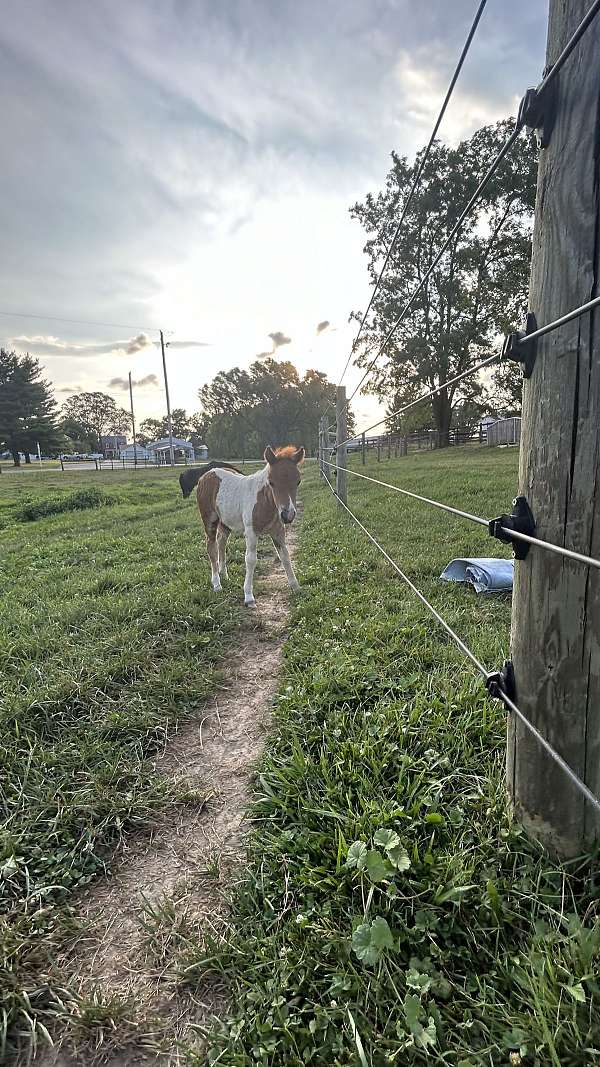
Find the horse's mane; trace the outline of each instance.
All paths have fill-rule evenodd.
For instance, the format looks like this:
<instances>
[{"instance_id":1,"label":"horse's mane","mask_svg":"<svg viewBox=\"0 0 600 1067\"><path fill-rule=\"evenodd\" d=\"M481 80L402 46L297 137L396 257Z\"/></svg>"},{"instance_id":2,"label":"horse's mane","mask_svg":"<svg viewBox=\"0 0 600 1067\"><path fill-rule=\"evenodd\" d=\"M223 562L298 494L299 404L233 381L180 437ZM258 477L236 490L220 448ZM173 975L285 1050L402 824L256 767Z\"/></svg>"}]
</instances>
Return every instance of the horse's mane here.
<instances>
[{"instance_id":1,"label":"horse's mane","mask_svg":"<svg viewBox=\"0 0 600 1067\"><path fill-rule=\"evenodd\" d=\"M274 449L275 455L279 458L289 458L293 455L298 451L298 446L289 445Z\"/></svg>"}]
</instances>

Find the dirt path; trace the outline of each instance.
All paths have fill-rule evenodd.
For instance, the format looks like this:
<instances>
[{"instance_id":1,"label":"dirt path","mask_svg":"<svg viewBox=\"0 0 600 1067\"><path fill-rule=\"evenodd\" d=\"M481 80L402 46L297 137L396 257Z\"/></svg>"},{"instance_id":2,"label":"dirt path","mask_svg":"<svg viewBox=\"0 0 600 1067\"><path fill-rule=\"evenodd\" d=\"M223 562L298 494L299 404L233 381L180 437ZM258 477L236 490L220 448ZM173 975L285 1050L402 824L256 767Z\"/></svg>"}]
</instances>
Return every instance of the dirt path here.
<instances>
[{"instance_id":1,"label":"dirt path","mask_svg":"<svg viewBox=\"0 0 600 1067\"><path fill-rule=\"evenodd\" d=\"M112 867L111 877L95 884L80 906L81 933L67 958L60 962L62 972L77 975L78 991L87 999L85 1026L75 1019L67 1037L70 1048L42 1052L35 1060L36 1067L71 1067L105 1063L113 1067L181 1063L176 1046L226 1007L226 990L216 982L194 994L183 992L173 960L185 950L186 937L216 929L226 921L226 893L243 853L244 816L253 768L261 752L263 734L278 683L284 633L289 613L288 585L278 560L274 558L257 589L257 609L248 613L235 648L226 663L227 684L203 710L201 717L182 725L156 764L156 774L169 776L190 798L191 802L168 809L149 834L129 838ZM289 530L289 550L294 553L296 529Z\"/></svg>"}]
</instances>

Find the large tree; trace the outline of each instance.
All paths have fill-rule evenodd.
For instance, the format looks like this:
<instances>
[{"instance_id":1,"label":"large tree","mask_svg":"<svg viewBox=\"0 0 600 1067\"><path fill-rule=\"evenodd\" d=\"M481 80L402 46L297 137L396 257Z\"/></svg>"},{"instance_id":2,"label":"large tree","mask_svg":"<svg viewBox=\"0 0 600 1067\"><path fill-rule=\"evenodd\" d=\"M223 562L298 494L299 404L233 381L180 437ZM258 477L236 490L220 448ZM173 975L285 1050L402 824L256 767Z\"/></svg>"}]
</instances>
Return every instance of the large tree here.
<instances>
[{"instance_id":1,"label":"large tree","mask_svg":"<svg viewBox=\"0 0 600 1067\"><path fill-rule=\"evenodd\" d=\"M169 418L165 415L162 419L148 418L141 422L139 437L140 442L145 444L150 441L169 437ZM184 409L174 408L171 413L172 427L173 436L187 441L195 431L195 415L189 416Z\"/></svg>"},{"instance_id":2,"label":"large tree","mask_svg":"<svg viewBox=\"0 0 600 1067\"><path fill-rule=\"evenodd\" d=\"M94 447L99 448L101 443L101 437L109 434L126 433L131 429L131 415L126 410L119 408L111 397L100 392L83 392L67 398L62 407L62 418L74 420L94 442Z\"/></svg>"},{"instance_id":3,"label":"large tree","mask_svg":"<svg viewBox=\"0 0 600 1067\"><path fill-rule=\"evenodd\" d=\"M316 447L317 425L323 409L335 399L335 388L321 371L308 370L302 378L291 362L268 357L253 363L248 371L237 367L219 374L198 391L202 406L203 428L211 452L229 456L260 455L267 444L281 445L287 443L303 445L312 450ZM349 427L353 428L353 417L349 413Z\"/></svg>"},{"instance_id":4,"label":"large tree","mask_svg":"<svg viewBox=\"0 0 600 1067\"><path fill-rule=\"evenodd\" d=\"M25 453L26 461L30 463L30 453L35 452L39 443L41 451L52 451L60 448L63 440L56 419L56 405L48 383L41 378L42 371L38 361L28 355L20 357L15 353L0 349L0 445L11 452L16 466L20 465L20 452Z\"/></svg>"},{"instance_id":5,"label":"large tree","mask_svg":"<svg viewBox=\"0 0 600 1067\"><path fill-rule=\"evenodd\" d=\"M493 176L480 201L449 246L385 349L369 379L368 388L387 402L390 412L408 403L425 390L433 389L492 352L501 334L522 324L526 307L536 175L536 153L529 138L519 139ZM512 119L482 128L454 149L436 141L385 271L356 363L365 367L426 274L453 229L463 209L514 126ZM365 247L371 278L374 283L423 154L419 153L413 165L393 152L393 164L382 191L351 208L351 214L362 223L369 236ZM480 402L487 397L488 406L515 406L518 373L502 370L441 389L431 402L431 413L442 445L447 443L454 408L459 404ZM393 428L405 427L391 420Z\"/></svg>"}]
</instances>

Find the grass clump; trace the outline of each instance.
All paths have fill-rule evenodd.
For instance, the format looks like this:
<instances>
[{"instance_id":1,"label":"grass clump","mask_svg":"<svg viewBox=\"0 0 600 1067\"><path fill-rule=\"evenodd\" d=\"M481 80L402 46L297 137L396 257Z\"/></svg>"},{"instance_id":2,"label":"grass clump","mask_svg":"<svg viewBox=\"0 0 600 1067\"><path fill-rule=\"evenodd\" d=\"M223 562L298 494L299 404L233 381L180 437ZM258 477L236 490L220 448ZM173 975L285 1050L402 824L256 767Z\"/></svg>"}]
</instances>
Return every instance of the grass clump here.
<instances>
[{"instance_id":1,"label":"grass clump","mask_svg":"<svg viewBox=\"0 0 600 1067\"><path fill-rule=\"evenodd\" d=\"M597 892L588 862L559 864L529 841L507 812L504 777L505 713L490 700L462 656L356 528L339 513L328 490L309 473L304 487L305 511L298 568L305 592L295 607L273 728L255 790L248 868L234 894L231 932L186 949L181 964L185 983L201 987L212 971L228 979L233 999L231 1014L210 1034L208 1061L225 1065L389 1065L585 1067L600 1057L600 924ZM500 663L509 646L509 599L476 597L470 589L442 584L438 575L452 556L485 556L506 551L474 527L350 478L350 504L489 669ZM500 513L514 495L517 456L508 450L452 451L373 466L371 471L410 489L484 515Z\"/></svg>"},{"instance_id":2,"label":"grass clump","mask_svg":"<svg viewBox=\"0 0 600 1067\"><path fill-rule=\"evenodd\" d=\"M71 511L84 510L109 505L115 501L113 497L94 487L92 487L55 497L50 496L25 504L18 509L16 515L17 520L23 522L32 522L45 517Z\"/></svg>"}]
</instances>

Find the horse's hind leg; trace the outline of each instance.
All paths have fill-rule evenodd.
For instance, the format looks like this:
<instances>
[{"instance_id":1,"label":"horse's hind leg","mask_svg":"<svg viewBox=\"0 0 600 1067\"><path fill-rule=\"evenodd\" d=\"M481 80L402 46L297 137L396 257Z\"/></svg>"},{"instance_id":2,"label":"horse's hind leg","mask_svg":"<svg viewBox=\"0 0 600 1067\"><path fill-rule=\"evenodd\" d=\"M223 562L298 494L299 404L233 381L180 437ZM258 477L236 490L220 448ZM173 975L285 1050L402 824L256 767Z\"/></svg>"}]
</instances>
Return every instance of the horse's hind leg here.
<instances>
[{"instance_id":1,"label":"horse's hind leg","mask_svg":"<svg viewBox=\"0 0 600 1067\"><path fill-rule=\"evenodd\" d=\"M219 568L219 551L217 543L217 527L215 523L213 529L207 531L207 550L211 564L212 580L212 584L214 591L221 591L222 588L220 579Z\"/></svg>"},{"instance_id":2,"label":"horse's hind leg","mask_svg":"<svg viewBox=\"0 0 600 1067\"><path fill-rule=\"evenodd\" d=\"M217 531L218 564L219 572L225 580L229 578L227 567L226 549L227 543L231 530L220 522Z\"/></svg>"},{"instance_id":3,"label":"horse's hind leg","mask_svg":"<svg viewBox=\"0 0 600 1067\"><path fill-rule=\"evenodd\" d=\"M219 574L219 551L217 543L217 534L220 524L216 503L216 499L220 485L220 479L211 471L202 476L198 482L197 491L197 498L199 510L206 533L207 550L211 565L211 574L212 586L215 591L221 591L221 584Z\"/></svg>"},{"instance_id":4,"label":"horse's hind leg","mask_svg":"<svg viewBox=\"0 0 600 1067\"><path fill-rule=\"evenodd\" d=\"M285 536L283 532L272 537L273 543L281 562L287 577L290 586L294 591L298 591L300 587L299 583L296 577L285 540Z\"/></svg>"}]
</instances>

